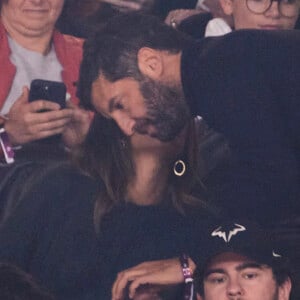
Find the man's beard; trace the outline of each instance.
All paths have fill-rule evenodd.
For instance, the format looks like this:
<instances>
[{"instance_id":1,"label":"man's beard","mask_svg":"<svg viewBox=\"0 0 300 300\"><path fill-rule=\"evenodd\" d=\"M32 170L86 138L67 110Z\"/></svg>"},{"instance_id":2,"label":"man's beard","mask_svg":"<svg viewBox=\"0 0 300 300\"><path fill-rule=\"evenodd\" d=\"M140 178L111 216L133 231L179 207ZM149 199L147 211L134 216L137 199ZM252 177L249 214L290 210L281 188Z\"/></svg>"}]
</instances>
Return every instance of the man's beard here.
<instances>
[{"instance_id":1,"label":"man's beard","mask_svg":"<svg viewBox=\"0 0 300 300\"><path fill-rule=\"evenodd\" d=\"M190 117L190 112L185 100L181 86L174 84L163 84L146 77L140 81L140 90L145 100L145 104L147 109L147 116L145 119L136 121L135 131L136 131L142 134L148 134L162 141L171 141L176 137L186 124ZM155 132L148 133L147 128L149 125L155 127Z\"/></svg>"}]
</instances>

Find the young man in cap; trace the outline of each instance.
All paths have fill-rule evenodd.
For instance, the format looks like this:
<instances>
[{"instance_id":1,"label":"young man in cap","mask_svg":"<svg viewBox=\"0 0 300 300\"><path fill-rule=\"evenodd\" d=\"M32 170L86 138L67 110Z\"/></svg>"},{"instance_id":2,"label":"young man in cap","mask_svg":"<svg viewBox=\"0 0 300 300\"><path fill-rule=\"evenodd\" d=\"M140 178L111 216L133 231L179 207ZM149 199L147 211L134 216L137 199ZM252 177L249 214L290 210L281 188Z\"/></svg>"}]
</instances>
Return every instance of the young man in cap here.
<instances>
[{"instance_id":1,"label":"young man in cap","mask_svg":"<svg viewBox=\"0 0 300 300\"><path fill-rule=\"evenodd\" d=\"M198 300L240 300L244 299L251 300L289 300L292 285L291 282L287 259L276 250L272 237L253 223L242 223L230 223L217 227L210 232L207 241L207 256L202 258L198 265L195 277L195 281L198 288Z\"/></svg>"},{"instance_id":2,"label":"young man in cap","mask_svg":"<svg viewBox=\"0 0 300 300\"><path fill-rule=\"evenodd\" d=\"M113 287L113 300L123 299L125 288L128 284L129 295L133 299L139 292L139 287L166 286L185 282L187 292L184 299L192 300L196 294L197 300L289 300L292 286L290 274L290 263L283 251L278 249L278 243L270 233L264 230L255 223L247 221L237 222L224 222L215 226L208 230L207 235L200 245L202 254L200 258L195 252L192 257L187 259L184 265L181 259L176 258L165 260L146 262L120 273ZM194 282L195 290L191 289L191 282ZM295 300L300 299L295 295Z\"/></svg>"}]
</instances>

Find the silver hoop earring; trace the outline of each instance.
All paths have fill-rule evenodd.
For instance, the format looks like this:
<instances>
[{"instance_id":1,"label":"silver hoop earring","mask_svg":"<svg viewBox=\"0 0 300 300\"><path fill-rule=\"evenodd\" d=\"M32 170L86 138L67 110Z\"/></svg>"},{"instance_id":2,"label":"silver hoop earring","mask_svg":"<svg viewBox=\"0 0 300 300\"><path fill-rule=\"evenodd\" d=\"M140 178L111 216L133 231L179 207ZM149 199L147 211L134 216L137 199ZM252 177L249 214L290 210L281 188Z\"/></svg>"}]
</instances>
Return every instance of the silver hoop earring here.
<instances>
[{"instance_id":1,"label":"silver hoop earring","mask_svg":"<svg viewBox=\"0 0 300 300\"><path fill-rule=\"evenodd\" d=\"M174 163L173 170L174 174L179 177L184 175L186 171L186 166L183 160L178 160Z\"/></svg>"}]
</instances>

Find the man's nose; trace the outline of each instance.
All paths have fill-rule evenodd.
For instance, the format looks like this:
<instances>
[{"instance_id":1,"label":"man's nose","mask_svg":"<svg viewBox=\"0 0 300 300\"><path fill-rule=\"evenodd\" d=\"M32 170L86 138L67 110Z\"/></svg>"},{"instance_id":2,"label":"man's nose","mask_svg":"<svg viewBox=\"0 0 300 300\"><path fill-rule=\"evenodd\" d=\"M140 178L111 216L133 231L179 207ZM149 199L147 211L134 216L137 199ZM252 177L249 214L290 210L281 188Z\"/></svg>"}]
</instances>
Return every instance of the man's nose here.
<instances>
[{"instance_id":1,"label":"man's nose","mask_svg":"<svg viewBox=\"0 0 300 300\"><path fill-rule=\"evenodd\" d=\"M243 291L242 287L238 278L230 278L232 279L228 280L227 288L227 292L229 299L233 299L232 300L236 299L236 297L240 297L243 293Z\"/></svg>"},{"instance_id":2,"label":"man's nose","mask_svg":"<svg viewBox=\"0 0 300 300\"><path fill-rule=\"evenodd\" d=\"M279 5L280 7L280 2L278 1L273 1L271 5L267 11L265 13L266 16L274 18L279 18L280 16L280 10Z\"/></svg>"},{"instance_id":3,"label":"man's nose","mask_svg":"<svg viewBox=\"0 0 300 300\"><path fill-rule=\"evenodd\" d=\"M134 131L133 129L135 124L135 120L132 119L128 117L124 117L124 116L114 120L117 122L117 123L120 129L122 130L125 135L130 136L134 133Z\"/></svg>"}]
</instances>

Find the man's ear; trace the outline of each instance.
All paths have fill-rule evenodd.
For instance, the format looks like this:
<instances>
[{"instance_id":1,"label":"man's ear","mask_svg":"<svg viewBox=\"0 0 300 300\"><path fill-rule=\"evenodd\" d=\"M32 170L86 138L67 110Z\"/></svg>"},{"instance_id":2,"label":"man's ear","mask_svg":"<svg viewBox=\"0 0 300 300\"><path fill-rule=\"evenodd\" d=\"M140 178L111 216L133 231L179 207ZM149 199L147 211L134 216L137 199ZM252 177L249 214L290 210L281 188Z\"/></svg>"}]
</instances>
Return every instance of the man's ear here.
<instances>
[{"instance_id":1,"label":"man's ear","mask_svg":"<svg viewBox=\"0 0 300 300\"><path fill-rule=\"evenodd\" d=\"M279 286L279 291L278 289L279 295L278 299L281 300L289 300L292 286L291 280L289 277L283 284Z\"/></svg>"},{"instance_id":2,"label":"man's ear","mask_svg":"<svg viewBox=\"0 0 300 300\"><path fill-rule=\"evenodd\" d=\"M158 80L161 76L163 72L163 59L161 51L146 47L142 47L138 52L137 58L138 62L138 66L140 71L142 74L147 76L154 80Z\"/></svg>"},{"instance_id":3,"label":"man's ear","mask_svg":"<svg viewBox=\"0 0 300 300\"><path fill-rule=\"evenodd\" d=\"M219 2L225 14L230 16L231 15L233 14L233 1L235 0L219 0ZM241 0L236 0L239 1Z\"/></svg>"}]
</instances>

